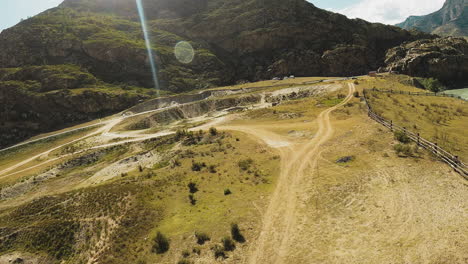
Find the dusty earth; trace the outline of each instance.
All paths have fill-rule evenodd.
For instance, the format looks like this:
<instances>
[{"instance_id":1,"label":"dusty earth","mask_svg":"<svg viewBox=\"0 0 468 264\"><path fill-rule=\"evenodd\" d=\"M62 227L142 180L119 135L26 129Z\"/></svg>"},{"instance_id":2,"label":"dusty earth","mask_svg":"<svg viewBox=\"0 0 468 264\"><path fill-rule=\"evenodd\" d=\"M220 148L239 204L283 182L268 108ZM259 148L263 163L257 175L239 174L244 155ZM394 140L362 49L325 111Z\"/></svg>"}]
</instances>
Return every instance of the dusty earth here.
<instances>
[{"instance_id":1,"label":"dusty earth","mask_svg":"<svg viewBox=\"0 0 468 264\"><path fill-rule=\"evenodd\" d=\"M467 182L444 164L423 153L418 158L406 159L395 156L392 150L393 135L368 119L363 108L347 115L343 111L344 106L351 102L363 105L352 95L357 88L349 82L346 98L337 105L326 108L308 123L292 121L280 129L277 124L255 122L237 122L238 114L210 117L205 124L195 127L190 130L207 129L214 126L221 130L229 130L242 132L277 150L281 158L281 172L274 191L265 210L261 212L262 218L261 228L257 232L257 240L249 242L249 250L240 262L252 264L278 263L468 263L468 202ZM80 151L46 159L41 163L28 166L28 164L69 144L94 137L106 138L108 142L91 147L96 149L140 141L174 133L170 131L154 133L113 133L109 132L122 118L116 117L97 130L83 137L41 153L0 171L0 179L35 168L80 152ZM84 187L111 179L116 174L134 166L135 161L123 159L100 171L79 186ZM145 165L152 166L160 159L152 153L148 153L137 160ZM343 157L354 157L341 165L335 161ZM0 262L13 255L0 257ZM41 263L33 259L31 263Z\"/></svg>"}]
</instances>

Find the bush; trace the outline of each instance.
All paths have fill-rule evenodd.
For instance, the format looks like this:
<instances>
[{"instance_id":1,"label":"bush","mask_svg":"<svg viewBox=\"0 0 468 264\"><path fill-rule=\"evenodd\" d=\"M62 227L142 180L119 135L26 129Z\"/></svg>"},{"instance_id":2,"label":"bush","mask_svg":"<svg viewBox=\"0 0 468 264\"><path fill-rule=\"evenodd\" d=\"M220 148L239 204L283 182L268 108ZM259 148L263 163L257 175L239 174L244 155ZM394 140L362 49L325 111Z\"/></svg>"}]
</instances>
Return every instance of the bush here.
<instances>
[{"instance_id":1,"label":"bush","mask_svg":"<svg viewBox=\"0 0 468 264\"><path fill-rule=\"evenodd\" d=\"M206 164L203 162L204 163L200 162L193 162L192 165L192 171L201 171L203 167L206 167Z\"/></svg>"},{"instance_id":2,"label":"bush","mask_svg":"<svg viewBox=\"0 0 468 264\"><path fill-rule=\"evenodd\" d=\"M215 259L221 258L225 259L226 257L225 251L222 246L218 245L214 245L216 246L213 246L212 251L213 249Z\"/></svg>"},{"instance_id":3,"label":"bush","mask_svg":"<svg viewBox=\"0 0 468 264\"><path fill-rule=\"evenodd\" d=\"M191 204L194 205L195 205L197 201L194 196L193 194L189 194L189 197L188 195Z\"/></svg>"},{"instance_id":4,"label":"bush","mask_svg":"<svg viewBox=\"0 0 468 264\"><path fill-rule=\"evenodd\" d=\"M186 259L182 259L178 261L177 264L192 264L192 262Z\"/></svg>"},{"instance_id":5,"label":"bush","mask_svg":"<svg viewBox=\"0 0 468 264\"><path fill-rule=\"evenodd\" d=\"M419 80L426 90L428 90L436 93L441 91L445 90L446 87L438 80L433 78L429 78L427 79L423 79Z\"/></svg>"},{"instance_id":6,"label":"bush","mask_svg":"<svg viewBox=\"0 0 468 264\"><path fill-rule=\"evenodd\" d=\"M193 253L199 255L201 254L201 249L197 247L194 247L192 250Z\"/></svg>"},{"instance_id":7,"label":"bush","mask_svg":"<svg viewBox=\"0 0 468 264\"><path fill-rule=\"evenodd\" d=\"M157 253L158 254L162 254L168 251L170 246L169 243L170 243L168 238L164 236L161 232L158 232L155 238L154 239L153 252Z\"/></svg>"},{"instance_id":8,"label":"bush","mask_svg":"<svg viewBox=\"0 0 468 264\"><path fill-rule=\"evenodd\" d=\"M399 156L403 154L403 155L408 156L408 157L413 155L412 148L408 145L398 144L394 146L394 149Z\"/></svg>"},{"instance_id":9,"label":"bush","mask_svg":"<svg viewBox=\"0 0 468 264\"><path fill-rule=\"evenodd\" d=\"M216 173L217 172L216 169L216 165L210 165L208 168L209 172L212 173Z\"/></svg>"},{"instance_id":10,"label":"bush","mask_svg":"<svg viewBox=\"0 0 468 264\"><path fill-rule=\"evenodd\" d=\"M238 226L239 225L234 223L232 224L231 225L231 235L234 240L238 242L243 243L245 242L245 239L243 235L242 235Z\"/></svg>"},{"instance_id":11,"label":"bush","mask_svg":"<svg viewBox=\"0 0 468 264\"><path fill-rule=\"evenodd\" d=\"M190 251L188 250L183 250L181 255L182 255L183 258L188 258L190 255Z\"/></svg>"},{"instance_id":12,"label":"bush","mask_svg":"<svg viewBox=\"0 0 468 264\"><path fill-rule=\"evenodd\" d=\"M198 244L201 245L203 245L205 242L210 240L210 237L205 233L199 232L195 232L195 236Z\"/></svg>"},{"instance_id":13,"label":"bush","mask_svg":"<svg viewBox=\"0 0 468 264\"><path fill-rule=\"evenodd\" d=\"M359 92L357 91L356 90L353 94L354 97L359 98L360 96Z\"/></svg>"},{"instance_id":14,"label":"bush","mask_svg":"<svg viewBox=\"0 0 468 264\"><path fill-rule=\"evenodd\" d=\"M187 185L189 189L189 192L193 194L194 193L198 192L198 187L197 189L196 183L192 182L191 182Z\"/></svg>"},{"instance_id":15,"label":"bush","mask_svg":"<svg viewBox=\"0 0 468 264\"><path fill-rule=\"evenodd\" d=\"M249 159L242 160L238 162L238 164L239 168L240 168L245 171L249 169L250 169L251 165L253 164L253 160L249 158Z\"/></svg>"},{"instance_id":16,"label":"bush","mask_svg":"<svg viewBox=\"0 0 468 264\"><path fill-rule=\"evenodd\" d=\"M411 139L402 131L395 131L394 134L395 139L402 143L407 144L411 142Z\"/></svg>"},{"instance_id":17,"label":"bush","mask_svg":"<svg viewBox=\"0 0 468 264\"><path fill-rule=\"evenodd\" d=\"M224 192L225 197L226 196L232 194L232 193L230 189L225 189Z\"/></svg>"},{"instance_id":18,"label":"bush","mask_svg":"<svg viewBox=\"0 0 468 264\"><path fill-rule=\"evenodd\" d=\"M209 132L212 136L216 136L218 133L217 129L213 127L212 126L209 130Z\"/></svg>"},{"instance_id":19,"label":"bush","mask_svg":"<svg viewBox=\"0 0 468 264\"><path fill-rule=\"evenodd\" d=\"M234 250L236 246L235 247L235 242L229 237L224 237L221 241L223 245L224 251L232 251Z\"/></svg>"}]
</instances>

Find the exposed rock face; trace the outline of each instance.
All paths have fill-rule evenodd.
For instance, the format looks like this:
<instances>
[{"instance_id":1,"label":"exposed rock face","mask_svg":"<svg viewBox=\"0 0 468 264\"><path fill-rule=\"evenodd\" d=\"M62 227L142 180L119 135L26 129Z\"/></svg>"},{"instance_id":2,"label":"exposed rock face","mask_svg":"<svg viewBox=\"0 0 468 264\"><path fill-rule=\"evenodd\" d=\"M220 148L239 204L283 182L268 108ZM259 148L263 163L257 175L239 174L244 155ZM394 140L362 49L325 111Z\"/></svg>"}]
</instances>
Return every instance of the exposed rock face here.
<instances>
[{"instance_id":1,"label":"exposed rock face","mask_svg":"<svg viewBox=\"0 0 468 264\"><path fill-rule=\"evenodd\" d=\"M350 75L361 74L381 66L386 50L407 41L430 37L424 34L405 31L395 27L369 23L361 20L350 20L344 16L319 9L304 0L199 0L195 1L181 0L145 0L144 4L163 90L182 91L224 84L231 84L237 81L267 79L281 75L311 76ZM153 86L144 40L134 0L66 0L61 6L30 19L0 34L0 67L17 67L25 65L59 64L70 63L85 67L97 77L110 82L135 82L145 86ZM181 40L191 41L197 55L191 63L185 64L175 60L174 45Z\"/></svg>"},{"instance_id":2,"label":"exposed rock face","mask_svg":"<svg viewBox=\"0 0 468 264\"><path fill-rule=\"evenodd\" d=\"M385 62L387 66L385 70L390 71L390 70L397 71L401 73L419 77L434 77L448 84L463 83L468 83L468 43L465 39L449 37L430 40L421 40L404 44L398 47L388 50Z\"/></svg>"},{"instance_id":3,"label":"exposed rock face","mask_svg":"<svg viewBox=\"0 0 468 264\"><path fill-rule=\"evenodd\" d=\"M414 28L425 32L437 34L444 36L461 36L468 37L468 0L447 0L442 8L438 11L425 16L411 16L402 23L398 24L397 26L407 29L412 29Z\"/></svg>"},{"instance_id":4,"label":"exposed rock face","mask_svg":"<svg viewBox=\"0 0 468 264\"><path fill-rule=\"evenodd\" d=\"M100 90L105 84L97 84L98 80L89 73L81 71L76 66L37 66L18 69L0 70L0 127L0 148L10 145L42 132L47 132L53 129L58 129L69 125L91 120L123 110L137 103L148 96L139 95L110 86Z\"/></svg>"}]
</instances>

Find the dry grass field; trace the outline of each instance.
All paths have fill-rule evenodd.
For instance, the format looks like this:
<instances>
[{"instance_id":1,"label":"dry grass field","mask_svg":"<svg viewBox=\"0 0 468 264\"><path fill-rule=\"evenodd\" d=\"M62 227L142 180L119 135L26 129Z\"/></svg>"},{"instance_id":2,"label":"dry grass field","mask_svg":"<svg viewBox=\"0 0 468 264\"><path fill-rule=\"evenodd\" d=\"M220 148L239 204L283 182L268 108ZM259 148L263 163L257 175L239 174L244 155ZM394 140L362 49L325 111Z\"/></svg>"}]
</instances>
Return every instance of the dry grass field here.
<instances>
[{"instance_id":1,"label":"dry grass field","mask_svg":"<svg viewBox=\"0 0 468 264\"><path fill-rule=\"evenodd\" d=\"M179 263L246 263L253 264L276 263L322 263L467 264L468 232L468 183L448 166L421 149L408 156L398 154L393 147L399 143L391 132L367 117L366 106L353 92L374 86L411 91L418 90L401 83L401 75L381 78L367 78L351 81L335 82L329 91L311 97L284 101L277 106L235 112L195 123L179 122L165 125L164 129L174 129L172 134L158 135L159 126L139 131L123 131L124 125L116 125L70 145L61 144L83 136L79 133L25 148L0 157L0 170L4 170L21 161L50 149L55 150L18 168L36 166L57 158L54 162L14 175L0 174L0 264L19 257L29 263ZM467 142L465 104L445 98L371 94L371 102L380 113L402 125L415 124L421 134L430 138L435 128L447 135L448 142ZM450 145L462 155L466 155L466 145L460 143ZM431 116L451 116L438 123L432 122ZM115 126L121 135L109 132Z\"/></svg>"}]
</instances>

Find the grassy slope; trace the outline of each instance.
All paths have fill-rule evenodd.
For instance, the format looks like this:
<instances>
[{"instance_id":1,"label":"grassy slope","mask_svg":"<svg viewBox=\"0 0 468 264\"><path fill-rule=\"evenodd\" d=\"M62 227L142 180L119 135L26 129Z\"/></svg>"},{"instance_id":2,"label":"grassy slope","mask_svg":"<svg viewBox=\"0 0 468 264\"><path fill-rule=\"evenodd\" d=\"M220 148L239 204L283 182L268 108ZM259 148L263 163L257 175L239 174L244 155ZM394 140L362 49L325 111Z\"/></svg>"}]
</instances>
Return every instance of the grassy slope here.
<instances>
[{"instance_id":1,"label":"grassy slope","mask_svg":"<svg viewBox=\"0 0 468 264\"><path fill-rule=\"evenodd\" d=\"M400 126L408 128L412 132L419 133L423 137L433 142L437 142L442 147L452 153L459 156L463 161L467 161L468 153L468 141L466 137L466 132L468 129L468 102L457 99L428 96L412 96L374 92L370 92L369 97L371 105L378 114ZM398 77L394 76L385 79L375 80L371 80L362 83L363 86L371 88L375 86L379 88L398 90L411 91L416 89L397 82Z\"/></svg>"},{"instance_id":2,"label":"grassy slope","mask_svg":"<svg viewBox=\"0 0 468 264\"><path fill-rule=\"evenodd\" d=\"M60 176L49 180L44 184L39 184L30 191L12 201L5 200L0 203L3 210L0 214L0 225L5 228L5 232L17 229L16 225L28 226L57 225L65 224L74 230L74 234L87 233L91 235L83 241L77 241L72 237L65 241L55 239L57 229L40 228L36 230L20 231L21 236L8 242L5 248L1 248L2 253L15 250L41 253L66 252L56 256L70 263L76 263L89 256L93 244L99 249L97 234L109 232L109 236L115 239L108 250L104 250L98 258L103 263L123 263L127 261L134 263L138 260L150 263L157 260L170 263L169 259L176 259L184 249L191 250L196 244L193 237L195 231L208 232L212 241L200 248L202 256L212 258L211 246L220 242L221 238L230 234L230 224L234 222L239 223L242 231L249 241L253 235L250 230L257 229L258 222L258 211L252 201L262 208L275 180L278 161L275 153L242 134L235 133L216 136L205 136L202 144L175 147L179 144L170 137L165 139L148 141L135 148L120 148L108 151L96 161L84 166L73 167L62 172ZM98 187L81 189L77 193L93 193L89 200L81 200L77 198L76 205L83 209L76 209L59 206L77 195L68 189L103 168L125 157L140 153L145 151L169 152L165 159L152 168L145 168L141 173L136 166L134 171ZM141 229L136 233L152 238L156 231L161 231L171 239L171 249L163 258L150 252L153 242L128 230L124 222L117 219L132 219L130 226L137 225ZM52 205L59 208L52 213L59 219L51 222L43 222L50 218L48 213L43 213L47 218L34 219L36 213L30 210ZM107 198L107 205L94 204L100 199L94 194L108 189L116 190L116 195ZM197 202L194 206L189 203L187 184L191 181L196 182L199 190L195 195ZM192 160L216 166L216 173L210 172L205 167L199 172L191 171ZM126 205L128 212L122 209L122 204L117 202L122 198L117 193L128 194L128 199L136 201ZM250 169L245 171L239 168L237 162L249 158L254 161ZM21 219L12 218L11 213L24 207ZM181 164L173 168L169 166L172 157L176 157ZM75 215L73 223L64 222L70 212ZM42 198L45 194L52 195L52 201L45 203L34 201L49 201L49 198ZM239 244L235 256L243 252L243 246ZM45 240L38 240L39 232L44 232ZM232 194L225 197L224 192L228 187ZM73 244L80 244L77 248L69 249ZM134 187L139 189L138 194L133 192ZM109 214L101 212L108 207ZM52 245L48 244L48 240L55 241ZM109 227L117 224L116 230ZM116 208L112 208L115 203L120 204ZM30 241L26 240L22 237L30 237ZM150 214L144 212L151 209ZM91 207L85 205L91 203Z\"/></svg>"},{"instance_id":3,"label":"grassy slope","mask_svg":"<svg viewBox=\"0 0 468 264\"><path fill-rule=\"evenodd\" d=\"M229 255L228 263L241 263L249 247L254 244L259 231L261 213L267 204L278 173L279 161L274 151L244 133L232 132L224 134L213 136L205 135L195 144L182 144L187 138L176 140L171 136L108 150L95 161L85 166L71 167L58 177L38 186L17 199L0 201L0 224L2 236L18 230L20 235L2 246L0 255L14 250L63 255L57 256L69 263L78 263L94 254L92 248L103 250L95 258L101 263L173 263L180 259L184 250L201 249L201 255L190 253L189 260L213 262L213 253L210 249L229 233L229 223L237 222L248 242L244 244L237 244L237 249ZM303 184L308 190L302 199L303 224L297 226L300 236L294 238L295 244L286 263L324 263L336 261L343 263L372 263L410 260L413 264L434 261L449 263L462 263L466 224L462 219L466 206L466 187L458 175L451 172L447 166L423 152L414 157L400 158L391 147L396 143L391 133L366 117L365 106L356 98L351 103L333 113L334 138L323 146L322 158ZM308 142L317 130L314 120L319 113L340 101L337 96L344 91L337 91L326 96L296 100L272 108L251 111L243 119L235 120L231 124L252 125L279 133L298 143ZM75 186L98 171L126 157L131 157L148 151L165 155L159 164L140 170L136 164L131 172L99 185L70 191ZM171 240L169 252L163 255L152 254L153 238L159 230ZM415 90L391 81L369 79L360 83L359 88L377 85ZM196 245L194 231L206 232L212 239L204 246ZM210 172L208 168L192 171L192 161L215 165L216 172ZM196 205L190 205L188 182L196 182L198 191L194 194ZM236 162L252 157L253 165L249 170L241 170ZM334 161L344 156L355 156L350 163L338 164ZM58 226L79 236L70 237L63 236ZM110 247L106 250L97 241L105 241ZM232 195L224 196L226 187L232 191Z\"/></svg>"}]
</instances>

